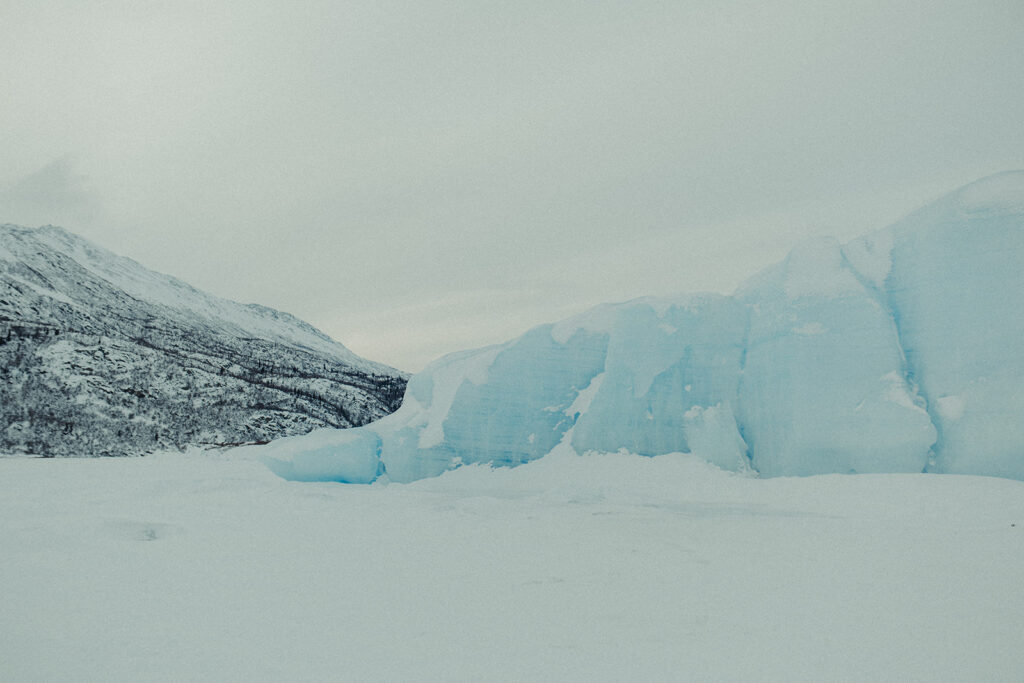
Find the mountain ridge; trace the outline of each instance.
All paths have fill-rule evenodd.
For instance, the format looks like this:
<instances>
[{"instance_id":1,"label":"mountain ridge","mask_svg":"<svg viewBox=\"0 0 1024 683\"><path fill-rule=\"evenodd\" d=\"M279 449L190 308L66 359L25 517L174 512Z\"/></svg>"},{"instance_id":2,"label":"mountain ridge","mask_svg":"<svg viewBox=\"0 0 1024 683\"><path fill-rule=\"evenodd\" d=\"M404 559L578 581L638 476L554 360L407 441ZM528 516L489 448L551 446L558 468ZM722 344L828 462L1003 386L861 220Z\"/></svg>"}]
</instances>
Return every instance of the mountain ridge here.
<instances>
[{"instance_id":1,"label":"mountain ridge","mask_svg":"<svg viewBox=\"0 0 1024 683\"><path fill-rule=\"evenodd\" d=\"M407 375L383 364L363 359L301 319L259 304L242 304L205 293L172 276L159 274L56 226L30 228L0 224L0 359L2 363L0 450L48 455L129 455L167 448L263 441L325 427L354 427L392 412L400 403Z\"/></svg>"}]
</instances>

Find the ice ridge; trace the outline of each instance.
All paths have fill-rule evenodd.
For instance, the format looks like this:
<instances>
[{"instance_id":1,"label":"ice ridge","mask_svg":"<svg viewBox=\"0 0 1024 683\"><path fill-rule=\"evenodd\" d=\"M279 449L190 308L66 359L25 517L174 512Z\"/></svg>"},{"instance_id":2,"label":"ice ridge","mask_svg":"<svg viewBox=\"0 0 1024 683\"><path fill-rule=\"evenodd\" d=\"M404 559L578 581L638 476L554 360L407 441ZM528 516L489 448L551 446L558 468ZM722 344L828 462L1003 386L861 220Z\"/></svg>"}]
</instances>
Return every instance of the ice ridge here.
<instances>
[{"instance_id":1,"label":"ice ridge","mask_svg":"<svg viewBox=\"0 0 1024 683\"><path fill-rule=\"evenodd\" d=\"M564 447L579 453L628 451L651 456L677 452L694 453L726 470L756 469L763 476L799 476L830 473L907 472L967 473L1024 479L1024 364L1018 351L1024 330L1024 172L1010 172L972 183L913 213L889 227L846 244L818 237L797 246L784 261L751 278L731 296L700 294L605 305L555 325L542 325L503 345L444 357L410 380L402 408L393 415L349 433L322 432L314 443L301 437L267 447L266 458L280 474L294 467L326 480L370 482L385 472L392 481L411 481L469 463L515 466Z\"/></svg>"}]
</instances>

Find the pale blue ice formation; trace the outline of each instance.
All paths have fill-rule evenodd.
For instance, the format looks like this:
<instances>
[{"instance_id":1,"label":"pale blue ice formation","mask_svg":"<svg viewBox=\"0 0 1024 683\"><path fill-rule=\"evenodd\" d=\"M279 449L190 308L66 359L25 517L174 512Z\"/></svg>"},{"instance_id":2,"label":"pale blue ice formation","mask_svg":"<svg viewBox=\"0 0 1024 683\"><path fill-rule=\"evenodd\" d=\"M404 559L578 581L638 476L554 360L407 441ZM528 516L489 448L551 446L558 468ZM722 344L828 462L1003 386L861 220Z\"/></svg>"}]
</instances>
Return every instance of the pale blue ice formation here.
<instances>
[{"instance_id":1,"label":"pale blue ice formation","mask_svg":"<svg viewBox=\"0 0 1024 683\"><path fill-rule=\"evenodd\" d=\"M1024 478L1024 172L1008 172L968 185L888 228L845 245L819 238L796 247L785 261L752 278L731 297L707 294L606 305L557 324L538 327L503 345L445 356L411 379L400 411L366 427L291 438L268 446L267 461L277 473L289 479L370 482L385 473L390 480L404 482L436 475L462 464L516 465L542 457L557 446L581 453L626 450L640 454L695 453L724 469L752 469L764 476L881 472L949 472Z\"/></svg>"},{"instance_id":2,"label":"pale blue ice formation","mask_svg":"<svg viewBox=\"0 0 1024 683\"><path fill-rule=\"evenodd\" d=\"M907 363L907 373L916 382L939 436L934 448L933 471L1024 478L1024 172L1010 172L978 181L907 217L869 242L867 237L848 246L852 259L874 252L867 260L878 272L874 274L888 308L893 311ZM889 271L881 281L880 255L888 253Z\"/></svg>"}]
</instances>

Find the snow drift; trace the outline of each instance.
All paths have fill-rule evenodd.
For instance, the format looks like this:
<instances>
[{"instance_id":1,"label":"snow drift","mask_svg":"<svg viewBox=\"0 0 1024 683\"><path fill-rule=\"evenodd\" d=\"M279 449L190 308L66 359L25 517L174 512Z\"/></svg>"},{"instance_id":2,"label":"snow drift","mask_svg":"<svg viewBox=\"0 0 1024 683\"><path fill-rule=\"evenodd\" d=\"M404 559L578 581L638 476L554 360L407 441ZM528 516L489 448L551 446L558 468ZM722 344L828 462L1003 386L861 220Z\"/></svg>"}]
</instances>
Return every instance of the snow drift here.
<instances>
[{"instance_id":1,"label":"snow drift","mask_svg":"<svg viewBox=\"0 0 1024 683\"><path fill-rule=\"evenodd\" d=\"M725 469L753 468L765 476L922 471L978 474L1024 479L1024 365L1020 352L1024 323L1024 172L1007 172L968 185L883 230L845 245L818 238L796 247L786 260L749 280L732 296L702 294L670 299L644 299L601 307L557 324L539 326L507 344L445 356L411 379L400 411L359 429L286 439L266 447L266 461L285 478L369 482L381 475L403 482L436 475L464 463L516 465L540 458L560 445L578 452L624 450L650 456L674 452L694 453Z\"/></svg>"}]
</instances>

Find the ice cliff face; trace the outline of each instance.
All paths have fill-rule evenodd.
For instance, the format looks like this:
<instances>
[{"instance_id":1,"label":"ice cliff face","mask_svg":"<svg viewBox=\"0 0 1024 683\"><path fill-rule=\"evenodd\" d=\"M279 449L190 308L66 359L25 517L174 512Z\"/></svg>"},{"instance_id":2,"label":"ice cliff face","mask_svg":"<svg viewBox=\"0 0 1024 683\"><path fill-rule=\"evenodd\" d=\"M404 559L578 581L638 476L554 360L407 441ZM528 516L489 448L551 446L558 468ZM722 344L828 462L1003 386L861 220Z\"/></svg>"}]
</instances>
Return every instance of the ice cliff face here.
<instances>
[{"instance_id":1,"label":"ice cliff face","mask_svg":"<svg viewBox=\"0 0 1024 683\"><path fill-rule=\"evenodd\" d=\"M647 455L692 451L727 469L753 468L765 476L863 472L953 472L1024 478L1024 207L1024 171L987 178L953 193L884 230L845 245L819 238L798 246L785 261L751 279L733 296L699 295L674 299L646 299L601 307L562 323L538 327L505 345L445 356L411 379L400 411L364 428L282 440L265 448L268 463L282 476L295 479L367 482L385 472L392 480L409 481L472 462L513 465L539 458L556 447L570 447L577 452L626 450Z\"/></svg>"},{"instance_id":2,"label":"ice cliff face","mask_svg":"<svg viewBox=\"0 0 1024 683\"><path fill-rule=\"evenodd\" d=\"M57 227L30 229L0 225L0 452L25 452L43 455L125 455L199 444L214 445L267 440L323 427L345 427L364 424L396 410L405 386L405 376L389 367L367 361L294 316L261 306L239 304L203 293L176 279L155 273L128 259L119 257Z\"/></svg>"},{"instance_id":3,"label":"ice cliff face","mask_svg":"<svg viewBox=\"0 0 1024 683\"><path fill-rule=\"evenodd\" d=\"M907 375L916 382L938 435L934 450L934 471L993 475L1024 479L1024 221L1024 172L1001 174L973 184L912 215L870 240L864 238L848 247L853 261L864 258L896 323L907 362Z\"/></svg>"}]
</instances>

